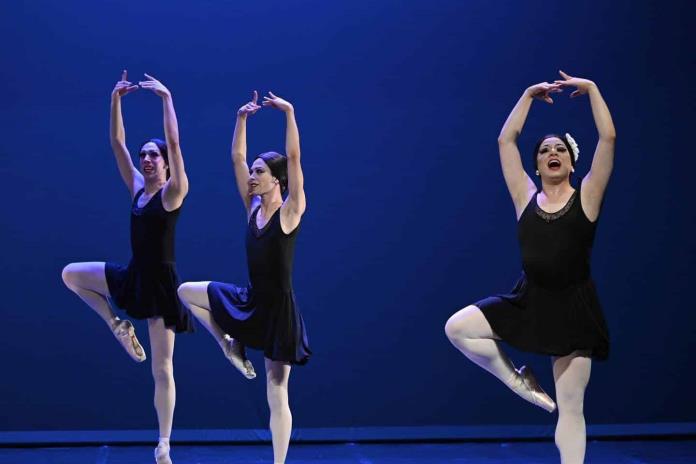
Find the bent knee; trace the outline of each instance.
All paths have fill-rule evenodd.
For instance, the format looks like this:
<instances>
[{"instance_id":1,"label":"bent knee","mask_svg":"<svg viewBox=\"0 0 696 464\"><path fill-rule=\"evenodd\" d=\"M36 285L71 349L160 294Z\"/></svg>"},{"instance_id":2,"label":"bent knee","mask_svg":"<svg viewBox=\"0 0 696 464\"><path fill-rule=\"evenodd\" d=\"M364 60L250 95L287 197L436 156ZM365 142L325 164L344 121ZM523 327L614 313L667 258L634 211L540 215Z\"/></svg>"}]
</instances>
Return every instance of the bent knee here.
<instances>
[{"instance_id":1,"label":"bent knee","mask_svg":"<svg viewBox=\"0 0 696 464\"><path fill-rule=\"evenodd\" d=\"M79 274L77 265L74 263L70 263L63 268L62 273L62 279L64 283L68 288L73 289L78 287L78 276Z\"/></svg>"},{"instance_id":2,"label":"bent knee","mask_svg":"<svg viewBox=\"0 0 696 464\"><path fill-rule=\"evenodd\" d=\"M207 306L207 286L208 282L185 282L180 285L177 290L177 293L182 302L188 305L192 304L203 307Z\"/></svg>"},{"instance_id":3,"label":"bent knee","mask_svg":"<svg viewBox=\"0 0 696 464\"><path fill-rule=\"evenodd\" d=\"M444 328L446 336L452 341L465 339L468 338L474 338L474 326L476 323L474 313L480 314L480 309L473 305L469 305L451 316L447 321Z\"/></svg>"},{"instance_id":4,"label":"bent knee","mask_svg":"<svg viewBox=\"0 0 696 464\"><path fill-rule=\"evenodd\" d=\"M177 292L178 296L183 302L196 304L196 296L202 291L201 282L184 282L178 287Z\"/></svg>"},{"instance_id":5,"label":"bent knee","mask_svg":"<svg viewBox=\"0 0 696 464\"><path fill-rule=\"evenodd\" d=\"M447 321L444 327L445 335L451 340L456 338L460 335L461 331L461 325L460 323L453 314Z\"/></svg>"},{"instance_id":6,"label":"bent knee","mask_svg":"<svg viewBox=\"0 0 696 464\"><path fill-rule=\"evenodd\" d=\"M181 301L185 302L189 302L191 292L192 284L188 282L187 282L180 284L177 290L178 297L179 297Z\"/></svg>"}]
</instances>

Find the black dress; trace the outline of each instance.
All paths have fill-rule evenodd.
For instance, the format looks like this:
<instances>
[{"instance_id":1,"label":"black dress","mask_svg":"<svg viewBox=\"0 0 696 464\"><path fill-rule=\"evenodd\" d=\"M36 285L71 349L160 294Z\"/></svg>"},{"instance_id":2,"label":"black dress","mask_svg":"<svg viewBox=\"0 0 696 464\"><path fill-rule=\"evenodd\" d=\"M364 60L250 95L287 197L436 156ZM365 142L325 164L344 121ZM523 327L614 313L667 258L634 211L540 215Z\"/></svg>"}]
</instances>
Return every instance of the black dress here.
<instances>
[{"instance_id":1,"label":"black dress","mask_svg":"<svg viewBox=\"0 0 696 464\"><path fill-rule=\"evenodd\" d=\"M582 209L579 187L561 210L555 213L547 213L538 206L536 194L530 201L518 221L518 233L523 265L522 275L510 293L487 298L476 303L490 324L494 332L504 341L521 350L563 357L579 349L597 360L607 359L609 350L609 334L590 272L590 258L597 223L589 220Z\"/></svg>"},{"instance_id":2,"label":"black dress","mask_svg":"<svg viewBox=\"0 0 696 464\"><path fill-rule=\"evenodd\" d=\"M113 302L130 316L136 319L163 317L165 326L171 328L176 332L193 332L193 327L189 312L183 306L178 298L177 291L179 279L176 269L174 247L176 224L181 208L169 212L164 209L161 197L161 188L143 208L138 207L138 200L145 190L141 189L134 197L131 210L131 239L132 257L130 263L125 267L115 263L107 262L105 266L106 279Z\"/></svg>"},{"instance_id":3,"label":"black dress","mask_svg":"<svg viewBox=\"0 0 696 464\"><path fill-rule=\"evenodd\" d=\"M267 359L301 365L307 362L311 354L301 313L297 307L292 286L292 272L295 241L300 226L287 235L283 232L280 222L280 207L261 230L257 228L256 219L260 206L250 215L246 238L246 251L250 284L244 287L218 282L210 282L207 291L214 320L225 332L245 346L263 351Z\"/></svg>"}]
</instances>

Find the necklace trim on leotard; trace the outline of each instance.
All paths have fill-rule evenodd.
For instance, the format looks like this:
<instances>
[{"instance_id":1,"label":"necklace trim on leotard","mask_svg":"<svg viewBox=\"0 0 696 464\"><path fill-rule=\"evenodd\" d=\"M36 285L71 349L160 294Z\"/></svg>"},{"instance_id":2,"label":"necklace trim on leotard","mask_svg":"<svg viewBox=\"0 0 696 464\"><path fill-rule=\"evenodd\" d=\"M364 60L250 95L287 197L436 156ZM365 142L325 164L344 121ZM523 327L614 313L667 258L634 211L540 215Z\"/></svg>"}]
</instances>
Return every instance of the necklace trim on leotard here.
<instances>
[{"instance_id":1,"label":"necklace trim on leotard","mask_svg":"<svg viewBox=\"0 0 696 464\"><path fill-rule=\"evenodd\" d=\"M544 211L539 205L537 199L538 194L534 196L535 206L535 211L537 215L547 222L553 221L563 216L567 213L574 203L575 199L577 195L577 189L571 196L563 208L558 211L551 213Z\"/></svg>"}]
</instances>

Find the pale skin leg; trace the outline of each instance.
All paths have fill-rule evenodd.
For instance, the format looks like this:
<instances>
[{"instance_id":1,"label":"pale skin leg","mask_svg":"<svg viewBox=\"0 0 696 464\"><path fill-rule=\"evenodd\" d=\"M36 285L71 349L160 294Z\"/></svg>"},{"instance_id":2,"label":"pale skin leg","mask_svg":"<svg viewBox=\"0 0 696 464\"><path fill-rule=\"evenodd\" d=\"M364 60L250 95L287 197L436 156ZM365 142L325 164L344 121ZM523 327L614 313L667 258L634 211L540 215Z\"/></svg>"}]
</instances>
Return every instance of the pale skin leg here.
<instances>
[{"instance_id":1,"label":"pale skin leg","mask_svg":"<svg viewBox=\"0 0 696 464\"><path fill-rule=\"evenodd\" d=\"M210 282L206 281L203 282L187 282L181 285L178 290L178 294L180 299L189 309L196 318L209 332L214 337L218 344L222 344L225 333L216 323L213 318L210 309L210 304L207 292L207 288Z\"/></svg>"},{"instance_id":2,"label":"pale skin leg","mask_svg":"<svg viewBox=\"0 0 696 464\"><path fill-rule=\"evenodd\" d=\"M238 370L248 379L252 379L256 377L252 363L246 358L244 347L239 344L228 335L224 331L216 322L213 317L207 292L209 281L203 282L188 282L181 285L178 290L178 295L183 304L188 307L194 316L209 332L217 342L223 351L226 357L233 365Z\"/></svg>"},{"instance_id":3,"label":"pale skin leg","mask_svg":"<svg viewBox=\"0 0 696 464\"><path fill-rule=\"evenodd\" d=\"M292 417L289 406L288 397L288 383L290 371L290 364L265 359L267 386L267 398L271 414L270 421L274 453L274 463L285 463L292 425ZM182 301L221 345L225 334L215 322L210 311L210 304L207 293L208 281L204 282L188 282L181 285L178 291L179 296Z\"/></svg>"},{"instance_id":4,"label":"pale skin leg","mask_svg":"<svg viewBox=\"0 0 696 464\"><path fill-rule=\"evenodd\" d=\"M165 327L163 319L159 317L148 319L148 328L150 340L152 361L152 373L155 385L154 404L158 418L160 438L170 439L176 398L176 391L173 373L173 357L175 337L174 331L170 328Z\"/></svg>"},{"instance_id":5,"label":"pale skin leg","mask_svg":"<svg viewBox=\"0 0 696 464\"><path fill-rule=\"evenodd\" d=\"M121 321L113 312L107 299L110 295L105 274L105 262L90 262L86 263L71 263L63 269L62 277L67 287L73 291L105 321L114 335L132 359L138 362L143 362L146 358L144 350L135 336L134 329L130 321Z\"/></svg>"},{"instance_id":6,"label":"pale skin leg","mask_svg":"<svg viewBox=\"0 0 696 464\"><path fill-rule=\"evenodd\" d=\"M550 412L554 411L556 406L552 399L544 392L528 368L516 370L513 364L507 356L501 349L498 342L499 337L495 334L480 308L474 305L470 305L456 313L448 320L445 329L447 335L451 342L469 359L492 374L523 399Z\"/></svg>"},{"instance_id":7,"label":"pale skin leg","mask_svg":"<svg viewBox=\"0 0 696 464\"><path fill-rule=\"evenodd\" d=\"M175 390L172 361L174 344L174 332L170 329L165 328L162 318L148 319L148 327L151 344L152 360L152 371L155 382L155 405L160 426L160 437L168 438L171 434L175 396ZM119 320L114 314L107 300L109 293L105 275L105 262L87 262L85 263L72 263L64 268L62 276L66 286L74 292L98 314L111 328Z\"/></svg>"},{"instance_id":8,"label":"pale skin leg","mask_svg":"<svg viewBox=\"0 0 696 464\"><path fill-rule=\"evenodd\" d=\"M497 341L499 337L494 333L490 325L480 309L474 305L469 305L456 313L446 322L445 331L452 344L469 359L492 374L507 385L517 376L516 372L512 363L501 349Z\"/></svg>"},{"instance_id":9,"label":"pale skin leg","mask_svg":"<svg viewBox=\"0 0 696 464\"><path fill-rule=\"evenodd\" d=\"M270 426L272 437L274 460L274 464L283 464L285 461L289 445L292 427L292 414L289 406L288 389L288 385L291 368L289 364L283 362L270 360L266 358L265 363L267 383L267 396L270 412Z\"/></svg>"},{"instance_id":10,"label":"pale skin leg","mask_svg":"<svg viewBox=\"0 0 696 464\"><path fill-rule=\"evenodd\" d=\"M562 464L583 464L586 446L586 430L583 409L585 391L589 381L591 370L591 359L578 351L563 357L556 357L552 359L557 402L559 414L555 435L555 441L560 453Z\"/></svg>"},{"instance_id":11,"label":"pale skin leg","mask_svg":"<svg viewBox=\"0 0 696 464\"><path fill-rule=\"evenodd\" d=\"M118 319L113 312L106 298L110 296L105 274L105 262L84 262L82 263L72 263L67 265L62 272L62 277L65 284L69 289L75 293L106 322L110 329L114 324Z\"/></svg>"}]
</instances>

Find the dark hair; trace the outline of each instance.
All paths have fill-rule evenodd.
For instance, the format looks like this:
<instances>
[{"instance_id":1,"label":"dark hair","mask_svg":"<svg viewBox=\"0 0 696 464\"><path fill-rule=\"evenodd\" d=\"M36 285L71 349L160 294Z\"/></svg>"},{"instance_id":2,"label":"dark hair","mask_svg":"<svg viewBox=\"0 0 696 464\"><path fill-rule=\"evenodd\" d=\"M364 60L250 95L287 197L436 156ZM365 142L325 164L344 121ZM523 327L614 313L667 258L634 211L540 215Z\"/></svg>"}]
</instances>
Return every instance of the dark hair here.
<instances>
[{"instance_id":1,"label":"dark hair","mask_svg":"<svg viewBox=\"0 0 696 464\"><path fill-rule=\"evenodd\" d=\"M147 140L142 143L139 149L139 153L141 152L143 147L148 143L153 143L157 146L159 150L161 155L165 161L166 164L169 165L168 156L168 151L166 142L161 139L157 138L152 138ZM169 179L170 173L168 169L166 171L166 178Z\"/></svg>"},{"instance_id":2,"label":"dark hair","mask_svg":"<svg viewBox=\"0 0 696 464\"><path fill-rule=\"evenodd\" d=\"M262 159L269 168L272 176L278 179L281 189L281 193L285 192L288 184L287 161L287 157L276 152L265 152L257 156L256 159Z\"/></svg>"},{"instance_id":3,"label":"dark hair","mask_svg":"<svg viewBox=\"0 0 696 464\"><path fill-rule=\"evenodd\" d=\"M571 164L574 169L575 165L575 156L570 144L567 139L564 135L552 134L547 134L539 139L535 145L533 153L533 164L536 169L537 167L537 157L539 149L541 145L546 139L553 138L557 138L561 140L566 147L570 156Z\"/></svg>"}]
</instances>

